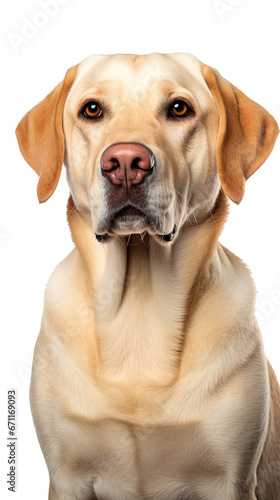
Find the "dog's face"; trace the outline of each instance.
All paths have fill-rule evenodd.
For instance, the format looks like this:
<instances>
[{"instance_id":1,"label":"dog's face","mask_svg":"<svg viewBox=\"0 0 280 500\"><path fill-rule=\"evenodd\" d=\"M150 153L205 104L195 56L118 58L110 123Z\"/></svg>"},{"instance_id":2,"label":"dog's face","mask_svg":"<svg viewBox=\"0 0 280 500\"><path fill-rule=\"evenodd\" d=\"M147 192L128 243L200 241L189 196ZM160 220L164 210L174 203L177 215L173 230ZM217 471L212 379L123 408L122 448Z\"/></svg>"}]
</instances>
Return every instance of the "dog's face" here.
<instances>
[{"instance_id":1,"label":"dog's face","mask_svg":"<svg viewBox=\"0 0 280 500\"><path fill-rule=\"evenodd\" d=\"M272 148L278 133L276 122L265 110L245 96L213 70L188 54L169 55L151 54L142 56L128 55L92 56L67 72L65 79L49 96L26 115L18 126L17 135L23 155L40 176L38 191L39 201L45 201L55 190L64 156L70 188L76 208L88 218L99 241L106 241L109 236L148 232L160 242L166 244L175 239L183 224L190 224L207 216L215 203L221 186L229 197L237 203L243 198L245 180L264 162Z\"/></svg>"},{"instance_id":2,"label":"dog's face","mask_svg":"<svg viewBox=\"0 0 280 500\"><path fill-rule=\"evenodd\" d=\"M191 56L169 56L151 55L145 56L118 55L111 57L90 57L80 65L79 72L66 102L64 112L64 130L66 142L66 160L69 182L77 209L91 213L93 230L97 235L141 233L147 231L163 242L172 240L184 222L190 219L193 212L198 217L213 206L219 190L219 184L216 166L216 149L215 140L218 130L218 116L213 98L201 73L198 61Z\"/></svg>"}]
</instances>

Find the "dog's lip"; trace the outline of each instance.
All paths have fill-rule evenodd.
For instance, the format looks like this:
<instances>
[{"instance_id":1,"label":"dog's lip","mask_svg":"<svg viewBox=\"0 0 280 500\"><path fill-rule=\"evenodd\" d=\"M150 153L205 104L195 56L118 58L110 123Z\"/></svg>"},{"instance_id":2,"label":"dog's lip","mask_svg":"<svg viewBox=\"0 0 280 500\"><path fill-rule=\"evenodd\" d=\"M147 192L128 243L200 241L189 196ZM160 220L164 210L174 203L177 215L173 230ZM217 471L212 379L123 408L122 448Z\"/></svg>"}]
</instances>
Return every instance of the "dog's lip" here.
<instances>
[{"instance_id":1,"label":"dog's lip","mask_svg":"<svg viewBox=\"0 0 280 500\"><path fill-rule=\"evenodd\" d=\"M114 235L118 231L116 230L119 221L127 219L128 224L130 220L133 225L133 219L137 218L143 220L143 221L147 220L147 215L140 209L130 203L126 203L125 205L111 212L104 227L105 231L101 231L95 232L96 240L100 242L108 241L109 237Z\"/></svg>"},{"instance_id":2,"label":"dog's lip","mask_svg":"<svg viewBox=\"0 0 280 500\"><path fill-rule=\"evenodd\" d=\"M144 225L146 226L146 230L163 244L167 244L173 241L177 233L177 228L176 223L170 233L164 232L160 232L160 226L158 218L154 219L153 215L144 211L133 204L129 202L122 206L122 207L113 210L107 219L107 223L103 227L104 229L95 233L97 240L101 242L108 240L110 236L117 234L119 229L121 230L121 234L125 234L122 231L122 223L124 223L127 230L129 228L131 222L131 231L137 219L139 222L142 220L141 228L138 226L140 234L144 229Z\"/></svg>"},{"instance_id":3,"label":"dog's lip","mask_svg":"<svg viewBox=\"0 0 280 500\"><path fill-rule=\"evenodd\" d=\"M171 242L175 237L177 230L177 228L175 224L171 232L166 234L156 234L156 236L165 242Z\"/></svg>"},{"instance_id":4,"label":"dog's lip","mask_svg":"<svg viewBox=\"0 0 280 500\"><path fill-rule=\"evenodd\" d=\"M139 216L146 217L146 214L142 211L136 207L130 204L125 205L125 206L113 213L112 217L112 221L120 217L129 216Z\"/></svg>"},{"instance_id":5,"label":"dog's lip","mask_svg":"<svg viewBox=\"0 0 280 500\"><path fill-rule=\"evenodd\" d=\"M177 232L177 228L175 224L171 232L169 233L163 234L159 234L155 233L156 238L158 238L162 243L166 243L167 244L173 241L175 237ZM95 233L95 234L97 241L102 242L106 241L109 239L109 235L108 233L100 234ZM131 207L130 206L128 210L130 210Z\"/></svg>"}]
</instances>

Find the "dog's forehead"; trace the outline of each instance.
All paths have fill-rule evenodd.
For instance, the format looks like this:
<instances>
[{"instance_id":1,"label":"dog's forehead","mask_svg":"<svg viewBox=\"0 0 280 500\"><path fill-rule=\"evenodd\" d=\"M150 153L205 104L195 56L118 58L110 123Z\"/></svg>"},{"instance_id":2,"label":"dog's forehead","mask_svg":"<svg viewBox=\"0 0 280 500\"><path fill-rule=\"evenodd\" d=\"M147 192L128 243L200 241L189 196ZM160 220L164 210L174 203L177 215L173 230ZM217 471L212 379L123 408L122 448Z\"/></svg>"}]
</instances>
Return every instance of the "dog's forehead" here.
<instances>
[{"instance_id":1,"label":"dog's forehead","mask_svg":"<svg viewBox=\"0 0 280 500\"><path fill-rule=\"evenodd\" d=\"M179 53L177 54L160 54L154 53L145 55L123 54L109 55L96 55L90 56L80 63L77 76L73 86L72 91L85 92L93 85L103 84L103 82L110 83L115 90L119 86L130 88L147 88L153 86L159 86L164 81L169 81L182 86L186 87L191 91L201 89L208 91L207 86L203 78L201 71L200 61L190 54Z\"/></svg>"}]
</instances>

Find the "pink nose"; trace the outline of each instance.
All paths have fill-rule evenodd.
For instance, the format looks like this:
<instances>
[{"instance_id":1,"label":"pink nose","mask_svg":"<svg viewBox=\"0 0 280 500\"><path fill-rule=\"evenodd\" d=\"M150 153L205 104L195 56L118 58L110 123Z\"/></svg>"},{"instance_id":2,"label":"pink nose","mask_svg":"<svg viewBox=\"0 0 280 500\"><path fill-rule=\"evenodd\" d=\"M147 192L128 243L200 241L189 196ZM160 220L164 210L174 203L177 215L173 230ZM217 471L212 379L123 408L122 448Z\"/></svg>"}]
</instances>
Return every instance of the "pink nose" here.
<instances>
[{"instance_id":1,"label":"pink nose","mask_svg":"<svg viewBox=\"0 0 280 500\"><path fill-rule=\"evenodd\" d=\"M101 159L101 166L102 174L109 179L112 184L125 186L127 190L130 189L132 185L140 184L146 176L152 173L155 161L153 153L143 145L134 143L121 143L119 144L115 144L107 148L104 152Z\"/></svg>"}]
</instances>

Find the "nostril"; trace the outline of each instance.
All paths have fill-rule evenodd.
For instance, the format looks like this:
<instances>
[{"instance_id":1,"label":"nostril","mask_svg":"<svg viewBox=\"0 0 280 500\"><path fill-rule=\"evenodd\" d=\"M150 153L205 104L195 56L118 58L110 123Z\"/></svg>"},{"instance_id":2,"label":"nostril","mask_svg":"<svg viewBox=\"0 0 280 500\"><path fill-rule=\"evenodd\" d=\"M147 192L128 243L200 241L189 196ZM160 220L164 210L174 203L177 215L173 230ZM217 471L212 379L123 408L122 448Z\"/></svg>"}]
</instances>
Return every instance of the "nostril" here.
<instances>
[{"instance_id":1,"label":"nostril","mask_svg":"<svg viewBox=\"0 0 280 500\"><path fill-rule=\"evenodd\" d=\"M119 168L120 166L120 164L117 158L112 158L109 162L109 168L106 168L106 171L109 172L113 171ZM103 167L104 169L104 166Z\"/></svg>"},{"instance_id":2,"label":"nostril","mask_svg":"<svg viewBox=\"0 0 280 500\"><path fill-rule=\"evenodd\" d=\"M137 158L139 157L133 159L131 164L131 168L140 168L142 167L138 164L141 162L141 158Z\"/></svg>"}]
</instances>

